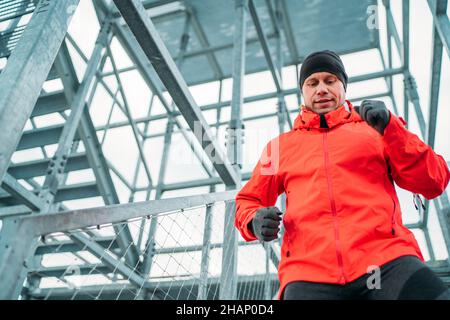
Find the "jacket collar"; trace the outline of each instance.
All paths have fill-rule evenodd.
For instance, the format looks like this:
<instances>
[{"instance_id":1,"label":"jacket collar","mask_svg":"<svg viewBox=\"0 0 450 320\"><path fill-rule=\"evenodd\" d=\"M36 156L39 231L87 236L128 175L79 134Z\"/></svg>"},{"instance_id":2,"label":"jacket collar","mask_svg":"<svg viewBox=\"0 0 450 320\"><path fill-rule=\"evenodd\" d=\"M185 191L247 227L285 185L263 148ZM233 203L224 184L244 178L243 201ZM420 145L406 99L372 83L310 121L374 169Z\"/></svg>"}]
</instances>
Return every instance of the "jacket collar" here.
<instances>
[{"instance_id":1,"label":"jacket collar","mask_svg":"<svg viewBox=\"0 0 450 320\"><path fill-rule=\"evenodd\" d=\"M344 104L332 111L327 113L324 115L327 123L330 129L336 126L344 123L353 122L363 121L359 115L354 109L352 105L349 100L345 100ZM302 105L301 107L301 111L296 118L294 124L294 130L301 129L313 128L318 129L320 128L320 118L319 114L313 112Z\"/></svg>"}]
</instances>

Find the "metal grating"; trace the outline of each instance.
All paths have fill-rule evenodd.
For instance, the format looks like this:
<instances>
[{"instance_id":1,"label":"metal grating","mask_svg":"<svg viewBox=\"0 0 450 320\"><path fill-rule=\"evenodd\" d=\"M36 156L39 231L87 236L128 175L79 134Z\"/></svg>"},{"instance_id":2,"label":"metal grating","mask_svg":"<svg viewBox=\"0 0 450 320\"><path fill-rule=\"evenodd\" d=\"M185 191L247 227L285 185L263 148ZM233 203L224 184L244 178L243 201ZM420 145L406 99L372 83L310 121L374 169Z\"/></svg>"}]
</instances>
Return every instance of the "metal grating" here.
<instances>
[{"instance_id":1,"label":"metal grating","mask_svg":"<svg viewBox=\"0 0 450 320\"><path fill-rule=\"evenodd\" d=\"M0 58L7 57L11 54L22 34L25 29L26 25L22 25L18 26L19 20L22 17L28 14L32 14L35 9L35 4L36 0L2 0L0 3L0 23L5 23L10 20L10 22L6 29L0 33Z\"/></svg>"}]
</instances>

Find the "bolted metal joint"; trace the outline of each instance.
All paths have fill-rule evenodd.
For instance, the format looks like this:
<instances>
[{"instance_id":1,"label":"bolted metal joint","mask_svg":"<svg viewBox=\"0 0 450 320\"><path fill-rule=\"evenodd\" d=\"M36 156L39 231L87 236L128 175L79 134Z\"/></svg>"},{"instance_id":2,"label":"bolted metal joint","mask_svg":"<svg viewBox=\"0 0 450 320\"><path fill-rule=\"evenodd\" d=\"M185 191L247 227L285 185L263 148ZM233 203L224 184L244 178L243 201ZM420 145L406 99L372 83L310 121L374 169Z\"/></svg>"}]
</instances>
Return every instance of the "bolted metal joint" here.
<instances>
[{"instance_id":1,"label":"bolted metal joint","mask_svg":"<svg viewBox=\"0 0 450 320\"><path fill-rule=\"evenodd\" d=\"M412 75L409 74L409 75L404 78L404 85L407 90L408 96L411 101L419 99L418 93L417 90L417 85L415 79Z\"/></svg>"}]
</instances>

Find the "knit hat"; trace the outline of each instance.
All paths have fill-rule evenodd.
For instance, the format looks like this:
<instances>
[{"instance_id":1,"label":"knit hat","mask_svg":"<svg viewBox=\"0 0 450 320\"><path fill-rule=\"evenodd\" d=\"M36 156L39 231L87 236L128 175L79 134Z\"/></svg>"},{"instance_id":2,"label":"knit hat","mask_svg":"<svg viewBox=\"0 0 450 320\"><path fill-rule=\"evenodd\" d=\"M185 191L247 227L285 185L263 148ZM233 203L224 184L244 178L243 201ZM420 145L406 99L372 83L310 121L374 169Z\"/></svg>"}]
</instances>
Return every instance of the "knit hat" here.
<instances>
[{"instance_id":1,"label":"knit hat","mask_svg":"<svg viewBox=\"0 0 450 320\"><path fill-rule=\"evenodd\" d=\"M339 56L334 52L327 50L315 52L307 56L303 62L301 67L300 74L299 84L301 89L305 81L308 77L314 73L319 72L328 72L333 74L337 76L339 80L343 83L345 91L346 90L348 79L343 63Z\"/></svg>"}]
</instances>

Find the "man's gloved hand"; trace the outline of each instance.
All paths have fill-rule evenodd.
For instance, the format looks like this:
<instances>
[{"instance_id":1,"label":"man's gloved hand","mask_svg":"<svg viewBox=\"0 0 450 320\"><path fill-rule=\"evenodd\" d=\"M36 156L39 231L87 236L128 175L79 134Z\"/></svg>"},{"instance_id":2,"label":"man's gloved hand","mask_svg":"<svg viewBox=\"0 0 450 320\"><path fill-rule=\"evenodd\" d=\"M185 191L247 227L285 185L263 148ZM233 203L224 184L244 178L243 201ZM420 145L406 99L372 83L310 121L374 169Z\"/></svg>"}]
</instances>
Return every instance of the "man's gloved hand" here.
<instances>
[{"instance_id":1,"label":"man's gloved hand","mask_svg":"<svg viewBox=\"0 0 450 320\"><path fill-rule=\"evenodd\" d=\"M365 121L372 127L378 131L383 136L385 128L389 122L390 118L390 113L385 106L384 102L376 100L363 100L360 106L354 106L355 110L360 114L361 118Z\"/></svg>"},{"instance_id":2,"label":"man's gloved hand","mask_svg":"<svg viewBox=\"0 0 450 320\"><path fill-rule=\"evenodd\" d=\"M267 207L258 209L253 219L249 222L248 226L251 231L259 240L266 241L270 241L274 240L278 238L279 227L282 213L277 207Z\"/></svg>"}]
</instances>

